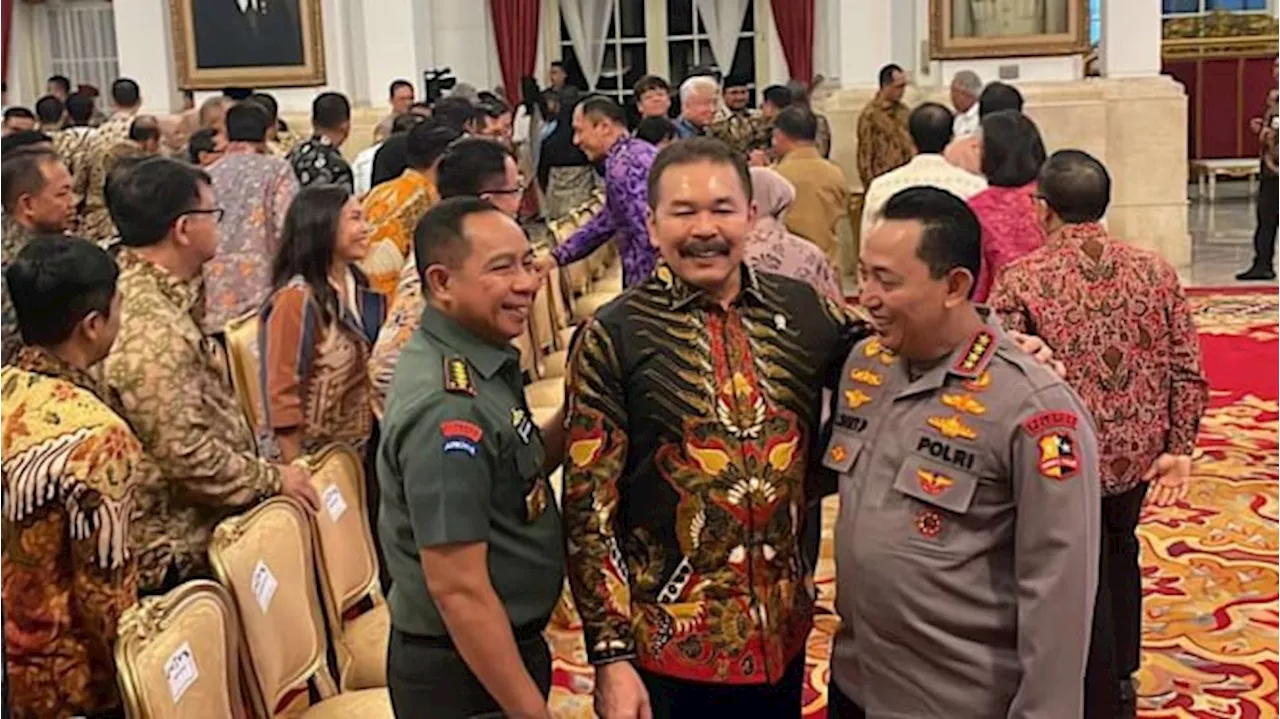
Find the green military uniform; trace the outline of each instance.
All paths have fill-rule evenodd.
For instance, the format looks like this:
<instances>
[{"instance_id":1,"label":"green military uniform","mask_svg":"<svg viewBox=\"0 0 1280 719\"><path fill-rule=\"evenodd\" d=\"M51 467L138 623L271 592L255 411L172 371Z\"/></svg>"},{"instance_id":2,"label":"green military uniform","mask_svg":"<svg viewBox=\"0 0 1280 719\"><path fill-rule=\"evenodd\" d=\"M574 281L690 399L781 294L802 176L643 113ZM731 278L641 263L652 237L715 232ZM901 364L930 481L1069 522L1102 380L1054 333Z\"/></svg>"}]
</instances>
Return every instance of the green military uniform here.
<instances>
[{"instance_id":1,"label":"green military uniform","mask_svg":"<svg viewBox=\"0 0 1280 719\"><path fill-rule=\"evenodd\" d=\"M487 542L490 580L509 617L524 661L538 682L543 662L549 683L549 658L541 633L559 598L563 584L564 551L559 513L543 470L544 452L542 437L525 403L518 354L513 347L499 347L483 341L441 311L429 306L424 312L420 326L402 352L387 403L377 461L381 494L379 533L392 581L388 599L393 629L387 674L398 716L467 716L497 709L451 645L443 619L428 590L418 550L452 544ZM429 707L407 699L435 696Z\"/></svg>"}]
</instances>

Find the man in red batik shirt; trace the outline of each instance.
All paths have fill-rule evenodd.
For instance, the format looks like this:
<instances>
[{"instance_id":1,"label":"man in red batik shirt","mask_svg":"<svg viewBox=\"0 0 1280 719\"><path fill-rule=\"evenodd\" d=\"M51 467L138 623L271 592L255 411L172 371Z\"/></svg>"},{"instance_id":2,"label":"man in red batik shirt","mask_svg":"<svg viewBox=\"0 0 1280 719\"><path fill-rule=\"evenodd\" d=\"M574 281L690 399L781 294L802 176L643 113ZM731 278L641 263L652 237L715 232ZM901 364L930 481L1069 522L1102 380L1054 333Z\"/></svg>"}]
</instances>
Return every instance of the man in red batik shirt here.
<instances>
[{"instance_id":1,"label":"man in red batik shirt","mask_svg":"<svg viewBox=\"0 0 1280 719\"><path fill-rule=\"evenodd\" d=\"M1162 258L1111 237L1100 223L1110 199L1110 177L1101 163L1083 151L1065 150L1054 153L1041 170L1036 201L1048 243L1005 267L989 300L1008 329L1040 335L1065 365L1067 382L1080 394L1096 423L1101 460L1103 544L1091 650L1085 680L1086 719L1135 716L1136 694L1131 677L1139 665L1142 594L1136 526L1149 486L1153 504L1167 506L1185 498L1198 425L1208 396L1193 319L1175 270Z\"/></svg>"}]
</instances>

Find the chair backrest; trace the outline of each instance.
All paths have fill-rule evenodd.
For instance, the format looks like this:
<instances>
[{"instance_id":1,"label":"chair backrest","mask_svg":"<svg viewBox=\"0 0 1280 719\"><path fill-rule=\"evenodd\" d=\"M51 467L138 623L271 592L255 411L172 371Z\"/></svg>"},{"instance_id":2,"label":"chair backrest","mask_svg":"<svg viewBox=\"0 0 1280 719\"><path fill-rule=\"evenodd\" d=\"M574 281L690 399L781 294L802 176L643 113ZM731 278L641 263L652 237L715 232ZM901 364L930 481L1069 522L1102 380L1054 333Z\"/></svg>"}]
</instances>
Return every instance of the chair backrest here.
<instances>
[{"instance_id":1,"label":"chair backrest","mask_svg":"<svg viewBox=\"0 0 1280 719\"><path fill-rule=\"evenodd\" d=\"M226 519L217 525L210 547L210 560L217 578L229 589L239 613L247 654L247 664L253 680L249 684L260 716L273 717L283 702L312 680L322 699L337 692L327 665L327 641L316 586L311 530L305 511L292 499L275 496L242 515Z\"/></svg>"},{"instance_id":2,"label":"chair backrest","mask_svg":"<svg viewBox=\"0 0 1280 719\"><path fill-rule=\"evenodd\" d=\"M322 592L331 626L339 628L346 612L371 595L375 604L382 601L376 553L372 531L369 521L365 474L361 459L347 445L331 444L304 460L312 473L311 482L321 499L322 508L311 519Z\"/></svg>"},{"instance_id":3,"label":"chair backrest","mask_svg":"<svg viewBox=\"0 0 1280 719\"><path fill-rule=\"evenodd\" d=\"M115 652L119 684L128 716L137 719L245 719L245 705L240 683L239 626L234 604L224 588L209 580L192 580L159 597L147 597L125 611L120 620Z\"/></svg>"},{"instance_id":4,"label":"chair backrest","mask_svg":"<svg viewBox=\"0 0 1280 719\"><path fill-rule=\"evenodd\" d=\"M552 306L552 296L549 279L544 279L540 288L534 298L530 312L529 327L535 346L540 352L545 352L553 348L554 340L557 330L553 323Z\"/></svg>"},{"instance_id":5,"label":"chair backrest","mask_svg":"<svg viewBox=\"0 0 1280 719\"><path fill-rule=\"evenodd\" d=\"M226 325L225 334L232 384L252 427L259 433L264 429L262 385L260 378L259 321L258 313L255 311L229 321Z\"/></svg>"}]
</instances>

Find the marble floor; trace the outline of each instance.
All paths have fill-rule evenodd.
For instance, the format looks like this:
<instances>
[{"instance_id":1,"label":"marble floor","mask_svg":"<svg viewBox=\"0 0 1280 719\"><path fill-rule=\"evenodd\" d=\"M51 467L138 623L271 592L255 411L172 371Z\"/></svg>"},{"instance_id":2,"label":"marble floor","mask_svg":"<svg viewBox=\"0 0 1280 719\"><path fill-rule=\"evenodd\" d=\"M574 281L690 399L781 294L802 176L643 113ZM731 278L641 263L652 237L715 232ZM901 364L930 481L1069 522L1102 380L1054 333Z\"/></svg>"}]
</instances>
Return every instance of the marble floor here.
<instances>
[{"instance_id":1,"label":"marble floor","mask_svg":"<svg viewBox=\"0 0 1280 719\"><path fill-rule=\"evenodd\" d=\"M1189 189L1188 228L1192 237L1192 266L1178 268L1185 285L1189 287L1251 286L1267 286L1268 283L1235 281L1234 275L1247 267L1252 259L1252 239L1255 226L1255 204L1246 183L1223 181L1218 183L1216 202L1199 201L1194 185Z\"/></svg>"}]
</instances>

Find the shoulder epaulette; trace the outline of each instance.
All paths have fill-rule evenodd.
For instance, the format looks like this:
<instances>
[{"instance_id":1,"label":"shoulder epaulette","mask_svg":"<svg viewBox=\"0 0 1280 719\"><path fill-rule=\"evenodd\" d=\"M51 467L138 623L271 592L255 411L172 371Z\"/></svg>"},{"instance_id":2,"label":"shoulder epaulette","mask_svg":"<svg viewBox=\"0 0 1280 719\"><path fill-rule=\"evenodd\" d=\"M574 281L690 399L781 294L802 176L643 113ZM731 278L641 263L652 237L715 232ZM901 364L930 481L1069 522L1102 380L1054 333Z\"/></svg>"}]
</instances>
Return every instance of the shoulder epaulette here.
<instances>
[{"instance_id":1,"label":"shoulder epaulette","mask_svg":"<svg viewBox=\"0 0 1280 719\"><path fill-rule=\"evenodd\" d=\"M471 376L468 363L464 358L456 356L444 358L444 388L447 392L472 396L476 396L476 388Z\"/></svg>"}]
</instances>

